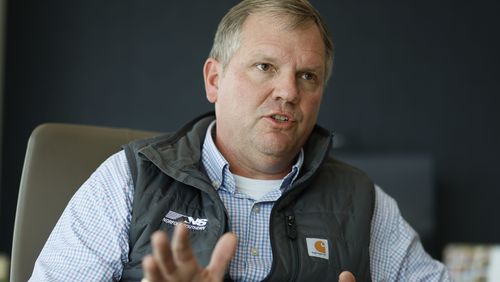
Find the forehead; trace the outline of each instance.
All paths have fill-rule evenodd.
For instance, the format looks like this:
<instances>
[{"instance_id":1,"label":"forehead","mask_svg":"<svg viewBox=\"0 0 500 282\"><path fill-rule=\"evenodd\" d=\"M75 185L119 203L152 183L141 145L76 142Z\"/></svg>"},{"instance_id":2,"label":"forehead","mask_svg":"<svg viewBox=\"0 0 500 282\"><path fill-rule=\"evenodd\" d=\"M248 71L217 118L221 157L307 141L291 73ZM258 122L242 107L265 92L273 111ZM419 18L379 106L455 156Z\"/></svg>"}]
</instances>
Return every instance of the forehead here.
<instances>
[{"instance_id":1,"label":"forehead","mask_svg":"<svg viewBox=\"0 0 500 282\"><path fill-rule=\"evenodd\" d=\"M324 65L326 53L325 46L319 29L313 20L297 23L293 16L267 12L269 13L258 13L250 14L246 19L242 27L240 37L240 48L253 53L263 48L276 51L281 51L296 55L310 57L315 60L320 60Z\"/></svg>"}]
</instances>

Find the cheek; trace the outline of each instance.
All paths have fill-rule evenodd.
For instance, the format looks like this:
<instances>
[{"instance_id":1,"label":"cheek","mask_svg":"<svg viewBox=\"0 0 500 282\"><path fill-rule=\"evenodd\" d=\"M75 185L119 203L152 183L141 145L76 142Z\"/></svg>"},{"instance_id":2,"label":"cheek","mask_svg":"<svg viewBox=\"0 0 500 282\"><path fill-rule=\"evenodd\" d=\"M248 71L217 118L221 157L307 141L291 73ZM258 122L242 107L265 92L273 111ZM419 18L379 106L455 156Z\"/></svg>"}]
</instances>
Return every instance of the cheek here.
<instances>
[{"instance_id":1,"label":"cheek","mask_svg":"<svg viewBox=\"0 0 500 282\"><path fill-rule=\"evenodd\" d=\"M318 115L321 104L322 96L322 94L315 94L310 96L303 100L302 107L303 113L311 118L315 118Z\"/></svg>"},{"instance_id":2,"label":"cheek","mask_svg":"<svg viewBox=\"0 0 500 282\"><path fill-rule=\"evenodd\" d=\"M234 106L233 110L246 109L251 109L255 110L255 108L262 104L266 98L266 93L269 93L267 84L265 83L256 82L252 77L247 74L243 73L235 73L231 78L233 82L230 92L225 94L230 96L231 102Z\"/></svg>"}]
</instances>

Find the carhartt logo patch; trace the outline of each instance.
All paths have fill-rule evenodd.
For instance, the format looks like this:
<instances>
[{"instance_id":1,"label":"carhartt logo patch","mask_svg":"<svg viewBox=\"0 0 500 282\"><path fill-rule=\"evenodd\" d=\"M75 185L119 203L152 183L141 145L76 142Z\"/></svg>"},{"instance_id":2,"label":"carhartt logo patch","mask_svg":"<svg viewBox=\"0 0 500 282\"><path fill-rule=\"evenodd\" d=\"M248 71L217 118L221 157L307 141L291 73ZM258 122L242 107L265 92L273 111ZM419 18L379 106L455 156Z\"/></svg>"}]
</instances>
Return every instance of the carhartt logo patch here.
<instances>
[{"instance_id":1,"label":"carhartt logo patch","mask_svg":"<svg viewBox=\"0 0 500 282\"><path fill-rule=\"evenodd\" d=\"M325 259L329 259L328 241L326 239L310 238L306 238L307 248L309 256L322 258Z\"/></svg>"},{"instance_id":2,"label":"carhartt logo patch","mask_svg":"<svg viewBox=\"0 0 500 282\"><path fill-rule=\"evenodd\" d=\"M205 230L206 226L208 222L208 219L198 218L196 218L189 216L184 215L173 211L169 211L165 216L163 219L164 222L168 224L174 225L178 225L179 223L183 223L186 227L187 229L194 230Z\"/></svg>"}]
</instances>

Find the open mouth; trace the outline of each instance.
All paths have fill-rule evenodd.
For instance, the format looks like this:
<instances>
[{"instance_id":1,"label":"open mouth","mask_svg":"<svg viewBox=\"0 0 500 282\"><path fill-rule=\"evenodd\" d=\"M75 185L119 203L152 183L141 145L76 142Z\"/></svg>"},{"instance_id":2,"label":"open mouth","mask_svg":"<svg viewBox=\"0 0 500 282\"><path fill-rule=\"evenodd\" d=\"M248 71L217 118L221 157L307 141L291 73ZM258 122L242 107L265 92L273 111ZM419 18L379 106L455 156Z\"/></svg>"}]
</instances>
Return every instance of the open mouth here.
<instances>
[{"instance_id":1,"label":"open mouth","mask_svg":"<svg viewBox=\"0 0 500 282\"><path fill-rule=\"evenodd\" d=\"M275 114L270 117L277 121L281 122L285 122L289 120L287 116L276 114Z\"/></svg>"}]
</instances>

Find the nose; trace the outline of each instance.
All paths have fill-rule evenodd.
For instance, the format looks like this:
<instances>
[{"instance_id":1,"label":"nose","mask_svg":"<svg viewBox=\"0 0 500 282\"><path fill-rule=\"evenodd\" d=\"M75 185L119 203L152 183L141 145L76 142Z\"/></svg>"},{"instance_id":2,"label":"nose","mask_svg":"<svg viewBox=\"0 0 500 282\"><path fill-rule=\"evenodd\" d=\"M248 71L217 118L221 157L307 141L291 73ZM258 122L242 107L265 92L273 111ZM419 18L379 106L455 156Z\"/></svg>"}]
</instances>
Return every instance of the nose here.
<instances>
[{"instance_id":1,"label":"nose","mask_svg":"<svg viewBox=\"0 0 500 282\"><path fill-rule=\"evenodd\" d=\"M296 103L300 100L299 89L297 83L297 79L295 75L283 75L276 79L275 85L273 93L273 98L277 100L281 100L292 103Z\"/></svg>"}]
</instances>

